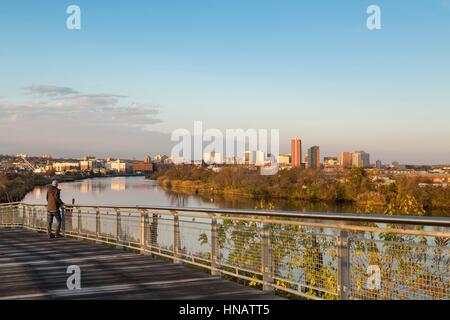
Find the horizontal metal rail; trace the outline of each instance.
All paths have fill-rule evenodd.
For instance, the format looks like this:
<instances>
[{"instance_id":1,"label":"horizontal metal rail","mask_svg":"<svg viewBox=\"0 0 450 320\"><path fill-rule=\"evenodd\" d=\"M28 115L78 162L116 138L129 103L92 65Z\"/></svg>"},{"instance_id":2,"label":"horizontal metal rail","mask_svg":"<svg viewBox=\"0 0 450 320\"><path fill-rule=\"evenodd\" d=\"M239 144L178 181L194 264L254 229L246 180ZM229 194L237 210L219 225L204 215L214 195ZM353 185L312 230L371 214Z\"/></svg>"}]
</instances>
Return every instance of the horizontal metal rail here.
<instances>
[{"instance_id":1,"label":"horizontal metal rail","mask_svg":"<svg viewBox=\"0 0 450 320\"><path fill-rule=\"evenodd\" d=\"M66 205L63 209L64 215L64 231L66 236L114 245L171 260L175 263L183 263L209 270L212 274L239 281L263 290L273 290L285 296L299 296L311 299L450 299L450 218L442 218L320 213L255 210L238 210L170 207ZM44 205L13 203L0 205L0 227L22 227L45 232L47 211Z\"/></svg>"},{"instance_id":2,"label":"horizontal metal rail","mask_svg":"<svg viewBox=\"0 0 450 320\"><path fill-rule=\"evenodd\" d=\"M231 209L207 208L183 207L157 206L113 206L113 208L120 210L153 210L164 211L191 212L209 213L226 215L226 214L250 216L266 216L284 218L329 220L333 220L343 222L367 222L393 224L401 224L418 225L435 226L450 227L450 218L442 217L399 216L395 215L391 216L375 214L356 214L334 213L312 212L285 211L279 210L253 210ZM91 208L108 209L112 208L111 206L99 205L86 205L78 204L76 205L66 205L66 208L78 208L76 207ZM40 206L42 205L24 204L30 206Z\"/></svg>"}]
</instances>

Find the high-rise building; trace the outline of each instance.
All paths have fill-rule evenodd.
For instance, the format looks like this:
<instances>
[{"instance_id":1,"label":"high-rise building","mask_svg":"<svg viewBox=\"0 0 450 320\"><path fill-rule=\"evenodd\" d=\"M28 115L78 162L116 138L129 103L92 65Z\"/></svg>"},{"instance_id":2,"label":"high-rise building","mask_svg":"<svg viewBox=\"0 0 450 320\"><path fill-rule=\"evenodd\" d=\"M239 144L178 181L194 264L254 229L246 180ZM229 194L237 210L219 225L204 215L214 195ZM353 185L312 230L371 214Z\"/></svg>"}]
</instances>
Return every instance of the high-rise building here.
<instances>
[{"instance_id":1,"label":"high-rise building","mask_svg":"<svg viewBox=\"0 0 450 320\"><path fill-rule=\"evenodd\" d=\"M301 166L302 152L302 144L301 140L297 138L298 139L292 139L291 142L291 154L292 162L291 162L293 167L299 167Z\"/></svg>"},{"instance_id":2,"label":"high-rise building","mask_svg":"<svg viewBox=\"0 0 450 320\"><path fill-rule=\"evenodd\" d=\"M314 146L308 149L308 168L316 169L319 170L321 166L320 157L320 147L318 146Z\"/></svg>"},{"instance_id":3,"label":"high-rise building","mask_svg":"<svg viewBox=\"0 0 450 320\"><path fill-rule=\"evenodd\" d=\"M381 160L377 160L375 164L375 166L377 169L381 169L383 166Z\"/></svg>"},{"instance_id":4,"label":"high-rise building","mask_svg":"<svg viewBox=\"0 0 450 320\"><path fill-rule=\"evenodd\" d=\"M370 155L367 153L363 151L358 151L353 153L352 154L352 167L358 167L365 168L370 167Z\"/></svg>"},{"instance_id":5,"label":"high-rise building","mask_svg":"<svg viewBox=\"0 0 450 320\"><path fill-rule=\"evenodd\" d=\"M352 164L352 156L350 152L342 152L341 155L340 159L340 163L341 167L346 168L351 168Z\"/></svg>"}]
</instances>

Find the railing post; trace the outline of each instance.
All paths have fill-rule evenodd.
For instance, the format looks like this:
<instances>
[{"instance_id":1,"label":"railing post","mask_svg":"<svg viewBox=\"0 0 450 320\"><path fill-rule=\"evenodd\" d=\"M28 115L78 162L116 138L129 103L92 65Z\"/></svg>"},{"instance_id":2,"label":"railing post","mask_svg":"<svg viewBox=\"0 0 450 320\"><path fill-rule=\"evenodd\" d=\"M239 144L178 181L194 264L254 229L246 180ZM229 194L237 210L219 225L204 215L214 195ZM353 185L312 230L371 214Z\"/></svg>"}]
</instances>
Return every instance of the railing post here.
<instances>
[{"instance_id":1,"label":"railing post","mask_svg":"<svg viewBox=\"0 0 450 320\"><path fill-rule=\"evenodd\" d=\"M81 208L78 208L77 212L78 214L77 213L78 223L78 236L81 237L82 229L82 219ZM81 239L80 237L79 239Z\"/></svg>"},{"instance_id":2,"label":"railing post","mask_svg":"<svg viewBox=\"0 0 450 320\"><path fill-rule=\"evenodd\" d=\"M15 216L16 214L14 209L11 205L9 210L11 213L11 226L14 227L15 221Z\"/></svg>"},{"instance_id":3,"label":"railing post","mask_svg":"<svg viewBox=\"0 0 450 320\"><path fill-rule=\"evenodd\" d=\"M24 227L28 225L27 219L26 208L23 204L22 206L23 220L22 228L23 227Z\"/></svg>"},{"instance_id":4,"label":"railing post","mask_svg":"<svg viewBox=\"0 0 450 320\"><path fill-rule=\"evenodd\" d=\"M121 241L121 213L119 209L116 209L116 246L118 248L122 248Z\"/></svg>"},{"instance_id":5,"label":"railing post","mask_svg":"<svg viewBox=\"0 0 450 320\"><path fill-rule=\"evenodd\" d=\"M338 268L338 280L337 282L339 298L342 300L346 300L349 299L350 289L350 260L349 239L347 231L341 230L339 235L337 238L337 246Z\"/></svg>"},{"instance_id":6,"label":"railing post","mask_svg":"<svg viewBox=\"0 0 450 320\"><path fill-rule=\"evenodd\" d=\"M70 207L65 209L64 224L64 235L66 235L66 230L69 230L69 232L73 232L73 211L75 203L75 199L72 199Z\"/></svg>"},{"instance_id":7,"label":"railing post","mask_svg":"<svg viewBox=\"0 0 450 320\"><path fill-rule=\"evenodd\" d=\"M60 232L61 231L63 236L65 236L65 232L66 228L65 223L66 214L65 211L65 207L62 207L61 210L61 228Z\"/></svg>"},{"instance_id":8,"label":"railing post","mask_svg":"<svg viewBox=\"0 0 450 320\"><path fill-rule=\"evenodd\" d=\"M174 243L173 247L174 253L174 263L181 263L180 259L180 249L181 241L180 234L179 217L177 212L176 211L172 211L174 219L174 240L173 238Z\"/></svg>"},{"instance_id":9,"label":"railing post","mask_svg":"<svg viewBox=\"0 0 450 320\"><path fill-rule=\"evenodd\" d=\"M28 227L33 228L32 219L32 210L31 212L30 207L26 207L26 209L28 217Z\"/></svg>"},{"instance_id":10,"label":"railing post","mask_svg":"<svg viewBox=\"0 0 450 320\"><path fill-rule=\"evenodd\" d=\"M262 263L263 285L263 291L269 291L273 289L271 285L273 283L273 279L272 272L273 274L272 259L272 250L270 238L270 225L265 222L265 217L262 220Z\"/></svg>"},{"instance_id":11,"label":"railing post","mask_svg":"<svg viewBox=\"0 0 450 320\"><path fill-rule=\"evenodd\" d=\"M152 221L151 225L149 229L150 234L149 239L150 239L150 243L152 247L151 249L153 250L153 246L154 247L158 246L158 222L159 216L157 213L153 213L152 217Z\"/></svg>"},{"instance_id":12,"label":"railing post","mask_svg":"<svg viewBox=\"0 0 450 320\"><path fill-rule=\"evenodd\" d=\"M140 226L140 230L141 248L141 254L146 254L147 234L148 219L148 215L146 211L144 209L141 214Z\"/></svg>"},{"instance_id":13,"label":"railing post","mask_svg":"<svg viewBox=\"0 0 450 320\"><path fill-rule=\"evenodd\" d=\"M211 274L212 276L216 276L221 274L219 270L215 270L220 268L219 259L219 247L217 229L217 219L216 217L213 213L211 216L211 265L212 269L211 270Z\"/></svg>"},{"instance_id":14,"label":"railing post","mask_svg":"<svg viewBox=\"0 0 450 320\"><path fill-rule=\"evenodd\" d=\"M96 239L97 243L100 237L101 230L100 221L100 210L98 207L96 210Z\"/></svg>"}]
</instances>

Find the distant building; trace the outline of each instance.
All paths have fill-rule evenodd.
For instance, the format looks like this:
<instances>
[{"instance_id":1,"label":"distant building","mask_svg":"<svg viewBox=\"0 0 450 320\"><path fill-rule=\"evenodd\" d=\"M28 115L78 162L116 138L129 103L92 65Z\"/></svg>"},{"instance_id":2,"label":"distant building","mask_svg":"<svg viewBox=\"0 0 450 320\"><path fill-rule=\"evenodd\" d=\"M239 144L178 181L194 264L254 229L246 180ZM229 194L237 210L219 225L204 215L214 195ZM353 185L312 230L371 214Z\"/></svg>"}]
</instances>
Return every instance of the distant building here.
<instances>
[{"instance_id":1,"label":"distant building","mask_svg":"<svg viewBox=\"0 0 450 320\"><path fill-rule=\"evenodd\" d=\"M256 158L255 159L255 165L258 166L264 166L265 162L265 155L264 151L258 150L255 153Z\"/></svg>"},{"instance_id":2,"label":"distant building","mask_svg":"<svg viewBox=\"0 0 450 320\"><path fill-rule=\"evenodd\" d=\"M320 147L318 146L314 146L308 149L308 168L316 169L319 170L321 166L320 157Z\"/></svg>"},{"instance_id":3,"label":"distant building","mask_svg":"<svg viewBox=\"0 0 450 320\"><path fill-rule=\"evenodd\" d=\"M148 164L151 163L152 159L149 155L148 155L144 157L144 163Z\"/></svg>"},{"instance_id":4,"label":"distant building","mask_svg":"<svg viewBox=\"0 0 450 320\"><path fill-rule=\"evenodd\" d=\"M295 167L299 167L301 166L302 152L302 141L299 139L292 139L291 142L291 148L292 166Z\"/></svg>"},{"instance_id":5,"label":"distant building","mask_svg":"<svg viewBox=\"0 0 450 320\"><path fill-rule=\"evenodd\" d=\"M143 162L145 163L138 163L132 164L132 169L133 173L149 173L153 172L153 166L151 163L147 163Z\"/></svg>"},{"instance_id":6,"label":"distant building","mask_svg":"<svg viewBox=\"0 0 450 320\"><path fill-rule=\"evenodd\" d=\"M336 168L340 165L338 157L324 157L324 164L325 168Z\"/></svg>"},{"instance_id":7,"label":"distant building","mask_svg":"<svg viewBox=\"0 0 450 320\"><path fill-rule=\"evenodd\" d=\"M375 166L377 169L381 169L383 166L381 161L379 160L377 160L375 164Z\"/></svg>"},{"instance_id":8,"label":"distant building","mask_svg":"<svg viewBox=\"0 0 450 320\"><path fill-rule=\"evenodd\" d=\"M256 151L246 150L248 151L244 151L243 156L243 163L246 165L255 165L256 163Z\"/></svg>"},{"instance_id":9,"label":"distant building","mask_svg":"<svg viewBox=\"0 0 450 320\"><path fill-rule=\"evenodd\" d=\"M395 161L393 162L388 166L392 169L399 170L404 170L406 169L406 165L401 165L399 162Z\"/></svg>"},{"instance_id":10,"label":"distant building","mask_svg":"<svg viewBox=\"0 0 450 320\"><path fill-rule=\"evenodd\" d=\"M340 158L340 166L345 169L350 168L351 168L352 164L352 154L349 152L342 152Z\"/></svg>"},{"instance_id":11,"label":"distant building","mask_svg":"<svg viewBox=\"0 0 450 320\"><path fill-rule=\"evenodd\" d=\"M72 170L79 170L80 168L80 163L78 162L54 162L52 166L54 171L59 172L64 172Z\"/></svg>"},{"instance_id":12,"label":"distant building","mask_svg":"<svg viewBox=\"0 0 450 320\"><path fill-rule=\"evenodd\" d=\"M80 161L80 170L85 171L91 171L96 169L100 169L105 167L105 163L103 161L95 159L90 159L92 160L84 160Z\"/></svg>"},{"instance_id":13,"label":"distant building","mask_svg":"<svg viewBox=\"0 0 450 320\"><path fill-rule=\"evenodd\" d=\"M86 155L83 159L84 161L95 160L96 158L96 157L89 155L87 157Z\"/></svg>"},{"instance_id":14,"label":"distant building","mask_svg":"<svg viewBox=\"0 0 450 320\"><path fill-rule=\"evenodd\" d=\"M264 151L260 150L252 151L254 150L248 150L243 153L243 162L245 165L264 166L265 162L265 155Z\"/></svg>"},{"instance_id":15,"label":"distant building","mask_svg":"<svg viewBox=\"0 0 450 320\"><path fill-rule=\"evenodd\" d=\"M223 163L222 157L221 153L220 153L213 151L211 152L204 153L203 159L206 164L219 164Z\"/></svg>"},{"instance_id":16,"label":"distant building","mask_svg":"<svg viewBox=\"0 0 450 320\"><path fill-rule=\"evenodd\" d=\"M123 174L129 173L133 170L132 169L131 165L125 162L123 162L120 160L116 160L107 163L107 169L114 171L118 173Z\"/></svg>"},{"instance_id":17,"label":"distant building","mask_svg":"<svg viewBox=\"0 0 450 320\"><path fill-rule=\"evenodd\" d=\"M284 154L280 154L278 157L278 164L281 166L287 166L291 164L291 155Z\"/></svg>"},{"instance_id":18,"label":"distant building","mask_svg":"<svg viewBox=\"0 0 450 320\"><path fill-rule=\"evenodd\" d=\"M157 155L154 159L154 161L160 163L164 162L169 158L165 155Z\"/></svg>"},{"instance_id":19,"label":"distant building","mask_svg":"<svg viewBox=\"0 0 450 320\"><path fill-rule=\"evenodd\" d=\"M367 153L363 151L359 151L352 153L352 167L365 168L370 167L370 155Z\"/></svg>"}]
</instances>

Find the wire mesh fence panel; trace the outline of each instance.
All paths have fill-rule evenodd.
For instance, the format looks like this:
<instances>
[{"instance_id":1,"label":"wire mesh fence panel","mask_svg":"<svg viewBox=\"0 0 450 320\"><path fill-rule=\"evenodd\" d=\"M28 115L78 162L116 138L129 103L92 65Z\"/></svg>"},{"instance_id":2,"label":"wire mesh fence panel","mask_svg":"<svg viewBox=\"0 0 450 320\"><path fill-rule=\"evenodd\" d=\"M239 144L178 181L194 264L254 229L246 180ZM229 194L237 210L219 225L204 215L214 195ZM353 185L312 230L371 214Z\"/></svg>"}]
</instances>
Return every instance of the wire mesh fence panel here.
<instances>
[{"instance_id":1,"label":"wire mesh fence panel","mask_svg":"<svg viewBox=\"0 0 450 320\"><path fill-rule=\"evenodd\" d=\"M439 245L429 246L424 244L401 242L406 241L405 237L391 235L391 241L360 239L352 239L350 243L351 269L351 299L393 299L397 300L410 299L450 299L450 247Z\"/></svg>"},{"instance_id":2,"label":"wire mesh fence panel","mask_svg":"<svg viewBox=\"0 0 450 320\"><path fill-rule=\"evenodd\" d=\"M31 208L32 220L32 224L34 228L41 230L47 230L47 225L48 213L46 207L41 207L35 206Z\"/></svg>"},{"instance_id":3,"label":"wire mesh fence panel","mask_svg":"<svg viewBox=\"0 0 450 320\"><path fill-rule=\"evenodd\" d=\"M96 237L96 213L95 209L85 208L79 212L79 216L81 219L79 223L80 223L80 231L81 235L87 236L90 237Z\"/></svg>"},{"instance_id":4,"label":"wire mesh fence panel","mask_svg":"<svg viewBox=\"0 0 450 320\"><path fill-rule=\"evenodd\" d=\"M172 216L166 215L156 214L152 214L147 227L149 236L149 240L147 243L151 249L158 253L163 253L163 254L172 256L174 253L174 220Z\"/></svg>"},{"instance_id":5,"label":"wire mesh fence panel","mask_svg":"<svg viewBox=\"0 0 450 320\"><path fill-rule=\"evenodd\" d=\"M3 226L12 226L21 225L23 222L23 217L21 213L21 211L18 205L6 205L4 206L0 206L0 225Z\"/></svg>"},{"instance_id":6,"label":"wire mesh fence panel","mask_svg":"<svg viewBox=\"0 0 450 320\"><path fill-rule=\"evenodd\" d=\"M186 258L184 259L191 259L196 262L202 264L208 264L211 259L211 222L203 218L180 218L179 224L180 234L180 254Z\"/></svg>"},{"instance_id":7,"label":"wire mesh fence panel","mask_svg":"<svg viewBox=\"0 0 450 320\"><path fill-rule=\"evenodd\" d=\"M220 264L227 266L257 273L260 273L262 269L261 256L261 240L262 224L257 222L237 221L229 219L224 219L218 223L218 240L220 253L219 258Z\"/></svg>"},{"instance_id":8,"label":"wire mesh fence panel","mask_svg":"<svg viewBox=\"0 0 450 320\"><path fill-rule=\"evenodd\" d=\"M120 230L121 238L122 243L128 244L128 245L133 247L140 248L141 242L141 214L134 212L121 212L120 217L121 226Z\"/></svg>"},{"instance_id":9,"label":"wire mesh fence panel","mask_svg":"<svg viewBox=\"0 0 450 320\"><path fill-rule=\"evenodd\" d=\"M106 239L107 241L112 240L116 241L117 237L117 215L115 211L103 211L99 216L100 221L100 225L99 236Z\"/></svg>"},{"instance_id":10,"label":"wire mesh fence panel","mask_svg":"<svg viewBox=\"0 0 450 320\"><path fill-rule=\"evenodd\" d=\"M275 280L275 284L279 286L298 291L304 294L320 298L333 299L337 299L337 251L336 236L320 234L320 230L298 226L276 224L278 225L271 225L271 242L273 253L273 267Z\"/></svg>"},{"instance_id":11,"label":"wire mesh fence panel","mask_svg":"<svg viewBox=\"0 0 450 320\"><path fill-rule=\"evenodd\" d=\"M64 227L63 229L65 233L74 233L78 231L78 218L76 212L71 208L64 210Z\"/></svg>"}]
</instances>

